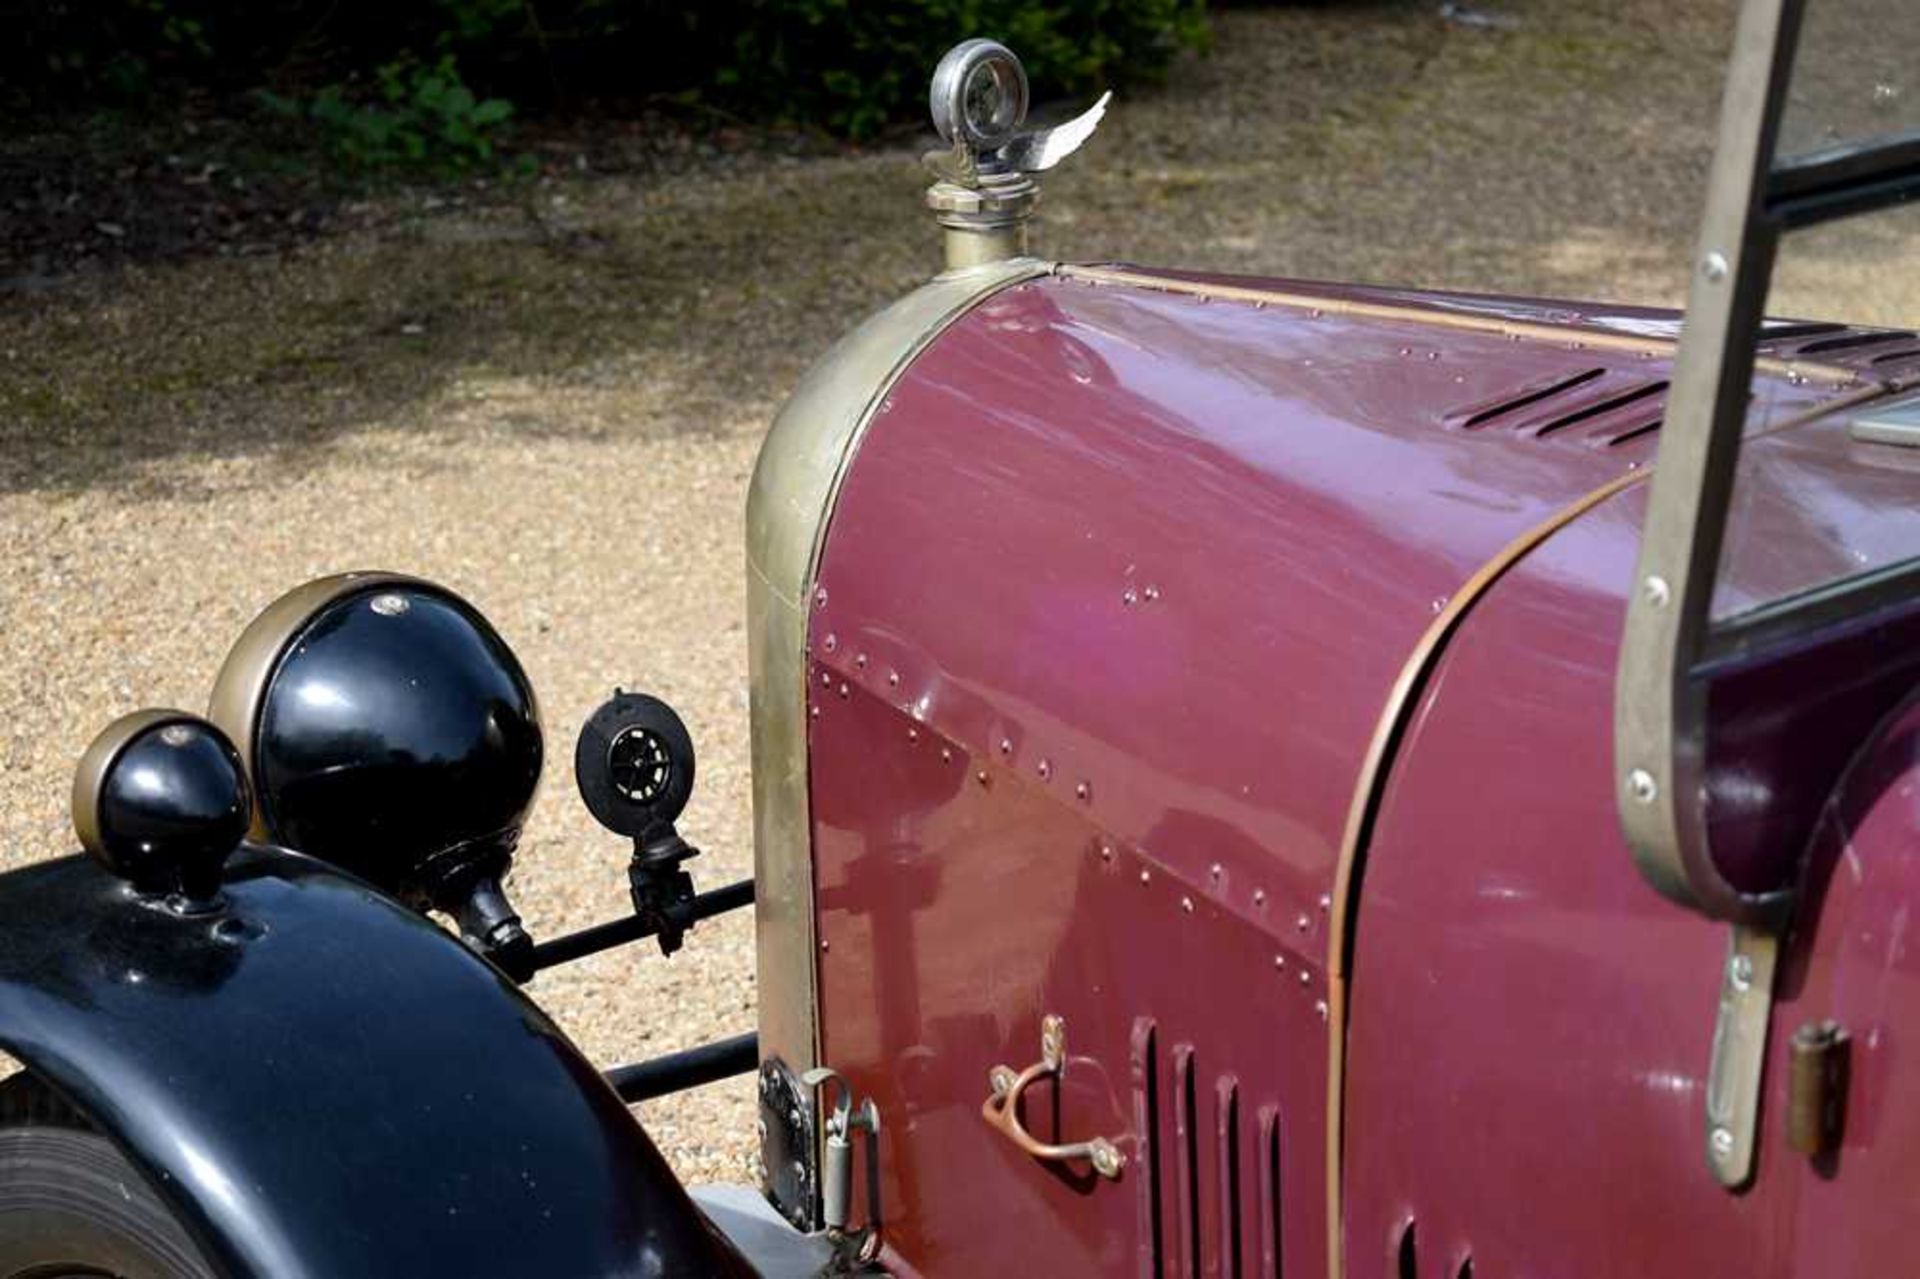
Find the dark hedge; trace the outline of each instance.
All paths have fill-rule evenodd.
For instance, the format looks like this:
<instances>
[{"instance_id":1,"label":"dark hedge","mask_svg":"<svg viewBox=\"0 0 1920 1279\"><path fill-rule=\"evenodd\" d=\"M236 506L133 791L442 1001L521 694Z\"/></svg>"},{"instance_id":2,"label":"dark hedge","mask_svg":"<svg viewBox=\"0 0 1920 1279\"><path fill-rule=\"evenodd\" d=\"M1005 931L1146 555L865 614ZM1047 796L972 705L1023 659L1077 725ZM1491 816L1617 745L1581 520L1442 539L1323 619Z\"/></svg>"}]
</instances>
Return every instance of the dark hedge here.
<instances>
[{"instance_id":1,"label":"dark hedge","mask_svg":"<svg viewBox=\"0 0 1920 1279\"><path fill-rule=\"evenodd\" d=\"M380 111L395 84L408 85L447 70L475 102L506 101L520 114L681 102L758 120L795 123L860 138L923 116L926 76L944 48L973 34L1000 38L1022 55L1041 98L1159 75L1179 50L1205 41L1204 0L718 0L705 4L651 0L301 0L0 0L0 21L10 38L0 46L0 101L11 114L47 115L109 107L145 107L183 93L222 96L266 90L279 102L358 101Z\"/></svg>"}]
</instances>

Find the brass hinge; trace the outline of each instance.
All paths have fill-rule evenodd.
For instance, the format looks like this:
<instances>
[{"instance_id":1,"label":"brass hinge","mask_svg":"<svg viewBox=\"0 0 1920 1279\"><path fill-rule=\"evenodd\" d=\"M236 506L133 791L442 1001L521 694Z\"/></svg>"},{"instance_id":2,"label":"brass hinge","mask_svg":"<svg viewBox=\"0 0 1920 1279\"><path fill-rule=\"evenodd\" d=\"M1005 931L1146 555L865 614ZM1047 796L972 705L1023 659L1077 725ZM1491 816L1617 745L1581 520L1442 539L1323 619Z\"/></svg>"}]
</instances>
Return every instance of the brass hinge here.
<instances>
[{"instance_id":1,"label":"brass hinge","mask_svg":"<svg viewBox=\"0 0 1920 1279\"><path fill-rule=\"evenodd\" d=\"M1716 1180L1727 1189L1741 1189L1751 1180L1754 1165L1758 1114L1761 1098L1779 940L1777 934L1741 924L1733 927L1727 960L1723 969L1706 1091L1707 1161Z\"/></svg>"}]
</instances>

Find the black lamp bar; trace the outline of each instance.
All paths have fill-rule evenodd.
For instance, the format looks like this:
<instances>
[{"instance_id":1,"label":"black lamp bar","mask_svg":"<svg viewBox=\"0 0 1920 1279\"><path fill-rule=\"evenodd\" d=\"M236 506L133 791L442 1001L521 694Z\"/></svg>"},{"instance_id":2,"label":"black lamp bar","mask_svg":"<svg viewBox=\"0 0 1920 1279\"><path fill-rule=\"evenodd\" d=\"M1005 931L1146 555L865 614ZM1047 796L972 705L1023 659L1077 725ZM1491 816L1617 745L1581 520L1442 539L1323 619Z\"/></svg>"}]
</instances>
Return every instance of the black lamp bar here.
<instances>
[{"instance_id":1,"label":"black lamp bar","mask_svg":"<svg viewBox=\"0 0 1920 1279\"><path fill-rule=\"evenodd\" d=\"M535 972L654 935L661 931L662 920L633 915L535 945L531 955L531 969ZM696 896L665 909L666 922L685 929L702 920L751 904L754 899L754 883L749 878Z\"/></svg>"},{"instance_id":2,"label":"black lamp bar","mask_svg":"<svg viewBox=\"0 0 1920 1279\"><path fill-rule=\"evenodd\" d=\"M631 1104L754 1071L758 1066L757 1033L750 1032L608 1071L606 1077L623 1100Z\"/></svg>"}]
</instances>

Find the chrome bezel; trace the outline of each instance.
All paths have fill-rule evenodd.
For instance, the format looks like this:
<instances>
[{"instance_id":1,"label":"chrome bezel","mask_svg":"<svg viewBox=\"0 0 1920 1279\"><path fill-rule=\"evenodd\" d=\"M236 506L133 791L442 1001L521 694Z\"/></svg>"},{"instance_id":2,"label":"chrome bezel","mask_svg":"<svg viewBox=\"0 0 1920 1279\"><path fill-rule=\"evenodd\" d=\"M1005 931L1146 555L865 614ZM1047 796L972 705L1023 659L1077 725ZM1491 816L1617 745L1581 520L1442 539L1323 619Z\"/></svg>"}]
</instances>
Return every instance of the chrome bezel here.
<instances>
[{"instance_id":1,"label":"chrome bezel","mask_svg":"<svg viewBox=\"0 0 1920 1279\"><path fill-rule=\"evenodd\" d=\"M1029 109L1030 93L1026 75L1019 58L1003 45L989 39L970 39L955 46L939 61L929 89L929 107L937 133L949 144L959 141L978 152L994 151L1011 141L1024 122ZM969 110L968 102L975 79L983 74L995 77L997 94L989 120L982 124Z\"/></svg>"}]
</instances>

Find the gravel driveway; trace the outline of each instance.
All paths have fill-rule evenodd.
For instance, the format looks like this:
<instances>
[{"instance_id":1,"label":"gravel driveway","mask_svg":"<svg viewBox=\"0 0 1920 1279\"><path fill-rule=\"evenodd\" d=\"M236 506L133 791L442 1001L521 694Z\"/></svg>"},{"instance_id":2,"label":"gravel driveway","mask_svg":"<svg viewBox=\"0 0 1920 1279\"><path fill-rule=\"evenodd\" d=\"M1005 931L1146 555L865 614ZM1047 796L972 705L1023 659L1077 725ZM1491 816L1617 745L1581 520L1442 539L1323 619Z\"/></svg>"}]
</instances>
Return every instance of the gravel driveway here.
<instances>
[{"instance_id":1,"label":"gravel driveway","mask_svg":"<svg viewBox=\"0 0 1920 1279\"><path fill-rule=\"evenodd\" d=\"M544 701L552 762L516 870L514 892L535 934L548 937L618 914L625 904L624 848L593 825L571 791L570 746L578 723L616 683L658 691L682 709L701 748L701 785L682 831L709 851L693 869L709 887L750 870L741 506L758 439L787 386L853 319L936 269L939 238L921 206L916 146L840 158L725 157L659 179L575 177L509 195L391 197L376 225L275 255L139 269L0 303L0 845L9 866L70 850L66 796L71 760L108 718L143 704L201 707L225 648L259 607L301 579L350 566L399 568L450 583L488 613L521 655ZM1488 0L1510 27L1449 23L1420 3L1334 3L1221 13L1214 55L1178 65L1166 90L1123 96L1097 139L1048 184L1039 247L1063 257L1655 302L1676 301L1710 139L1727 9L1722 0L1627 0L1607 6ZM706 923L673 961L636 946L541 976L533 991L595 1059L611 1065L752 1027L750 921ZM642 1117L682 1174L696 1180L749 1178L754 1124L748 1084L737 1081L642 1107Z\"/></svg>"}]
</instances>

